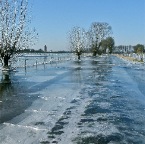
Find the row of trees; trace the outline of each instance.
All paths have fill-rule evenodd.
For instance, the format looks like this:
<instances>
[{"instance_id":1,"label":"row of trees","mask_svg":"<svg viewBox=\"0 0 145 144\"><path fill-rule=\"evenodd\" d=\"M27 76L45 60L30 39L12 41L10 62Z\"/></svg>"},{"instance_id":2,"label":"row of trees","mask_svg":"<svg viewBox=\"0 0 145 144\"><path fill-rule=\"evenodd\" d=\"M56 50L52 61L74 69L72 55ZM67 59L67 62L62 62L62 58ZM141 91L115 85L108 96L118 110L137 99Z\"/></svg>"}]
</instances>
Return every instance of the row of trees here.
<instances>
[{"instance_id":1,"label":"row of trees","mask_svg":"<svg viewBox=\"0 0 145 144\"><path fill-rule=\"evenodd\" d=\"M140 44L136 44L138 45L134 46L134 52L137 53L141 53L145 52L144 45Z\"/></svg>"},{"instance_id":2,"label":"row of trees","mask_svg":"<svg viewBox=\"0 0 145 144\"><path fill-rule=\"evenodd\" d=\"M8 68L9 64L9 60L13 58L15 54L17 54L20 49L27 48L33 45L38 36L35 29L30 29L29 26L30 22L30 18L28 16L28 0L0 0L0 59L2 63L4 68Z\"/></svg>"},{"instance_id":3,"label":"row of trees","mask_svg":"<svg viewBox=\"0 0 145 144\"><path fill-rule=\"evenodd\" d=\"M87 31L84 29L80 27L73 27L69 33L69 39L70 49L75 52L78 57L78 59L80 59L80 55L88 49L93 53L93 56L96 56L97 54L106 53L107 49L109 53L112 53L112 49L113 49L115 43L113 38L110 35L112 34L112 30L111 26L107 23L103 22L93 22L91 25L89 30Z\"/></svg>"}]
</instances>

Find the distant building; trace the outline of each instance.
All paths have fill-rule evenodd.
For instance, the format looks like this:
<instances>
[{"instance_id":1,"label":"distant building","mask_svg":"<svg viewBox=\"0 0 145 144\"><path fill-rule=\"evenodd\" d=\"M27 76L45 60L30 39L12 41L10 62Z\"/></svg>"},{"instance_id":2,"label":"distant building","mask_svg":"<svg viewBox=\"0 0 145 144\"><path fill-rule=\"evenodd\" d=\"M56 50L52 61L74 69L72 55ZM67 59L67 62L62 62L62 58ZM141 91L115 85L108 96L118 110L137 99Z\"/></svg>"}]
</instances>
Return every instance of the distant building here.
<instances>
[{"instance_id":1,"label":"distant building","mask_svg":"<svg viewBox=\"0 0 145 144\"><path fill-rule=\"evenodd\" d=\"M117 53L133 53L134 51L134 50L133 46L129 45L130 46L121 45L120 46L116 46L114 49L114 52Z\"/></svg>"},{"instance_id":2,"label":"distant building","mask_svg":"<svg viewBox=\"0 0 145 144\"><path fill-rule=\"evenodd\" d=\"M44 52L47 52L47 46L45 44L44 48Z\"/></svg>"}]
</instances>

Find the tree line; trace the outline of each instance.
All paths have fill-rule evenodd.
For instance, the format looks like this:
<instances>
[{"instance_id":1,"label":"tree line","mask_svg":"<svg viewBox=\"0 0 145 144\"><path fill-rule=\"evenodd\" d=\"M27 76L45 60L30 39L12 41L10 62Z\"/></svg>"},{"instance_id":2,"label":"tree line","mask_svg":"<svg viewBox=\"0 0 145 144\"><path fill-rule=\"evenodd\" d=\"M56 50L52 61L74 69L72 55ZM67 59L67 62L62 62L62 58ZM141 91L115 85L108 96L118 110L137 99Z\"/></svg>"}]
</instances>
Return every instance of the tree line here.
<instances>
[{"instance_id":1,"label":"tree line","mask_svg":"<svg viewBox=\"0 0 145 144\"><path fill-rule=\"evenodd\" d=\"M145 49L143 44L138 44L134 46L134 52L137 53L145 53Z\"/></svg>"},{"instance_id":2,"label":"tree line","mask_svg":"<svg viewBox=\"0 0 145 144\"><path fill-rule=\"evenodd\" d=\"M88 31L87 31L83 28L76 26L72 28L69 32L69 37L68 35L69 43L71 51L75 52L79 60L82 53L88 51L88 52L92 52L93 56L96 56L97 54L108 53L112 53L113 47L114 49L115 42L113 38L112 36L111 38L112 32L112 28L108 23L104 22L93 22L90 27Z\"/></svg>"}]
</instances>

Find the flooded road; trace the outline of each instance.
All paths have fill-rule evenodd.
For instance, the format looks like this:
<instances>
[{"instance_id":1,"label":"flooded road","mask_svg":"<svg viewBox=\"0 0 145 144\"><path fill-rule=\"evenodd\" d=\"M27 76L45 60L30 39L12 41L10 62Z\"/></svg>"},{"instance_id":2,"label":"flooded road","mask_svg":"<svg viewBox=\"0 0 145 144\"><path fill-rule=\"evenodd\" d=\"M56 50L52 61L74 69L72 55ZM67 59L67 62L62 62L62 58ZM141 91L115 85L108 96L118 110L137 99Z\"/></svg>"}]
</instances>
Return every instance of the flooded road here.
<instances>
[{"instance_id":1,"label":"flooded road","mask_svg":"<svg viewBox=\"0 0 145 144\"><path fill-rule=\"evenodd\" d=\"M12 82L6 85L5 78L1 77L2 81L0 85L0 144L50 144L54 143L63 144L145 144L145 66L142 64L134 64L120 59L114 56L102 56L100 57L86 57L79 61L70 61L62 63L54 63L50 65L42 65L38 67L31 67L26 70L20 68L18 71L9 75L9 80Z\"/></svg>"}]
</instances>

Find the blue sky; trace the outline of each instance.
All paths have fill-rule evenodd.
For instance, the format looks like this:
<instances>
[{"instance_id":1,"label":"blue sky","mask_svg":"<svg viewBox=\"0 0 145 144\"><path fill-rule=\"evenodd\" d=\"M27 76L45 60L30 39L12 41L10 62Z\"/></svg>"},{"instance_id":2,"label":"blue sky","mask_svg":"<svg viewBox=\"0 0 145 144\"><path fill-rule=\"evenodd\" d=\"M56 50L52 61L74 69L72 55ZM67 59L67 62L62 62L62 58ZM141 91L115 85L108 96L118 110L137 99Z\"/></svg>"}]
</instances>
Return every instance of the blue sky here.
<instances>
[{"instance_id":1,"label":"blue sky","mask_svg":"<svg viewBox=\"0 0 145 144\"><path fill-rule=\"evenodd\" d=\"M112 28L113 32L113 36L115 40L115 45L135 45L139 43L141 44L145 44L145 0L33 0L32 5L33 5L32 12L33 19L32 20L32 25L35 27L39 34L39 40L34 47L35 49L44 48L44 45L47 45L48 50L68 50L68 43L67 34L74 26L78 26L86 29L87 30L89 29L92 22L106 22L110 24Z\"/></svg>"}]
</instances>

